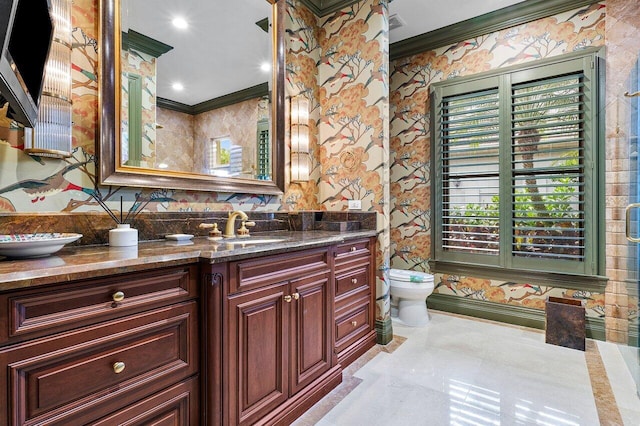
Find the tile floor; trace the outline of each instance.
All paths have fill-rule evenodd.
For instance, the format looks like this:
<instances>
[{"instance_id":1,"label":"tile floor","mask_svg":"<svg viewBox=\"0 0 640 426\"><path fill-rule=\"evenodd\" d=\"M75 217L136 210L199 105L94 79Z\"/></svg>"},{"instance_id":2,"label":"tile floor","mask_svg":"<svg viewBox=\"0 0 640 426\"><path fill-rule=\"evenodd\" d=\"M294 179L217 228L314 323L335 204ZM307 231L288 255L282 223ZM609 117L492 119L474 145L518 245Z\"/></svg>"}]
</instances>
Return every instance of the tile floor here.
<instances>
[{"instance_id":1,"label":"tile floor","mask_svg":"<svg viewBox=\"0 0 640 426\"><path fill-rule=\"evenodd\" d=\"M316 425L320 426L433 425L615 425L640 426L640 402L631 376L616 345L588 339L586 352L545 343L542 331L432 311L431 320L425 327L411 328L393 322L394 341L385 346L378 345L345 370L343 383L296 421L295 426Z\"/></svg>"}]
</instances>

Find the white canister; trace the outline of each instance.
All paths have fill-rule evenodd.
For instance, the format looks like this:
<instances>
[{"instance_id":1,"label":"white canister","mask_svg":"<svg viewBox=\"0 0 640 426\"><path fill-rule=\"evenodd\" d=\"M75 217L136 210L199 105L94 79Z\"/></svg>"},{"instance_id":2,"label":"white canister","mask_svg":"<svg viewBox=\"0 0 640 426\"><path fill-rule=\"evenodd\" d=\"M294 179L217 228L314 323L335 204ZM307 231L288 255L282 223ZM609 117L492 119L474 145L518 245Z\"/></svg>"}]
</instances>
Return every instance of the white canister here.
<instances>
[{"instance_id":1,"label":"white canister","mask_svg":"<svg viewBox=\"0 0 640 426\"><path fill-rule=\"evenodd\" d=\"M134 246L138 245L138 230L130 228L130 224L118 224L116 228L109 231L109 246L120 247Z\"/></svg>"}]
</instances>

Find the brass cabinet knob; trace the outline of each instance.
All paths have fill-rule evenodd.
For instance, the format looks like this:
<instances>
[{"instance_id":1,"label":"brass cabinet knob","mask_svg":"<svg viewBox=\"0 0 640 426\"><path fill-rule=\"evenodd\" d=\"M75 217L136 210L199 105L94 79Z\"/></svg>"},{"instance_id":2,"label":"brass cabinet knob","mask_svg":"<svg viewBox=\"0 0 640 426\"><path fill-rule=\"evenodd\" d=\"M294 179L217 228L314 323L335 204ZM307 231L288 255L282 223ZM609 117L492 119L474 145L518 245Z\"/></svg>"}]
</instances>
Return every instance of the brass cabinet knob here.
<instances>
[{"instance_id":1,"label":"brass cabinet knob","mask_svg":"<svg viewBox=\"0 0 640 426\"><path fill-rule=\"evenodd\" d=\"M112 298L114 302L120 302L124 300L125 296L124 292L120 291L116 291L118 292L113 293Z\"/></svg>"},{"instance_id":2,"label":"brass cabinet knob","mask_svg":"<svg viewBox=\"0 0 640 426\"><path fill-rule=\"evenodd\" d=\"M353 320L351 323L353 327L356 327L358 324L356 320Z\"/></svg>"},{"instance_id":3,"label":"brass cabinet knob","mask_svg":"<svg viewBox=\"0 0 640 426\"><path fill-rule=\"evenodd\" d=\"M126 366L124 362L115 362L113 365L113 369L116 374L119 374L124 371Z\"/></svg>"},{"instance_id":4,"label":"brass cabinet knob","mask_svg":"<svg viewBox=\"0 0 640 426\"><path fill-rule=\"evenodd\" d=\"M288 303L290 303L292 300L292 296L290 295L285 295L284 297L284 301Z\"/></svg>"},{"instance_id":5,"label":"brass cabinet knob","mask_svg":"<svg viewBox=\"0 0 640 426\"><path fill-rule=\"evenodd\" d=\"M354 246L349 249L351 250L349 251L354 252L358 249Z\"/></svg>"},{"instance_id":6,"label":"brass cabinet knob","mask_svg":"<svg viewBox=\"0 0 640 426\"><path fill-rule=\"evenodd\" d=\"M352 278L351 280L352 284L357 284L358 281L357 278Z\"/></svg>"},{"instance_id":7,"label":"brass cabinet knob","mask_svg":"<svg viewBox=\"0 0 640 426\"><path fill-rule=\"evenodd\" d=\"M292 294L293 299L298 300L300 296L299 293L296 292Z\"/></svg>"}]
</instances>

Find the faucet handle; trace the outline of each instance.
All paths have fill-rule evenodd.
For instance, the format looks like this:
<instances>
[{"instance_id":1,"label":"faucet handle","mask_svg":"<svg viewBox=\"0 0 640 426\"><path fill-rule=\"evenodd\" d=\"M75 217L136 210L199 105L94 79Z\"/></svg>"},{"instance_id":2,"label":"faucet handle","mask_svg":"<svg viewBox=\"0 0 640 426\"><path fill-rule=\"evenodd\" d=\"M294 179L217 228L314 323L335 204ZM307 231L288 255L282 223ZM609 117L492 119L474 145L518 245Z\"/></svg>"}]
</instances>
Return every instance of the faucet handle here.
<instances>
[{"instance_id":1,"label":"faucet handle","mask_svg":"<svg viewBox=\"0 0 640 426\"><path fill-rule=\"evenodd\" d=\"M213 240L217 240L222 239L222 233L218 228L217 223L214 223L213 229L209 231L209 239Z\"/></svg>"},{"instance_id":2,"label":"faucet handle","mask_svg":"<svg viewBox=\"0 0 640 426\"><path fill-rule=\"evenodd\" d=\"M242 221L241 226L237 231L237 235L240 236L248 237L249 235L249 230L245 227L249 226L250 227L255 226L255 222L251 221Z\"/></svg>"},{"instance_id":3,"label":"faucet handle","mask_svg":"<svg viewBox=\"0 0 640 426\"><path fill-rule=\"evenodd\" d=\"M213 228L214 226L217 227L217 224L215 223L200 223L198 227L201 229L204 229Z\"/></svg>"}]
</instances>

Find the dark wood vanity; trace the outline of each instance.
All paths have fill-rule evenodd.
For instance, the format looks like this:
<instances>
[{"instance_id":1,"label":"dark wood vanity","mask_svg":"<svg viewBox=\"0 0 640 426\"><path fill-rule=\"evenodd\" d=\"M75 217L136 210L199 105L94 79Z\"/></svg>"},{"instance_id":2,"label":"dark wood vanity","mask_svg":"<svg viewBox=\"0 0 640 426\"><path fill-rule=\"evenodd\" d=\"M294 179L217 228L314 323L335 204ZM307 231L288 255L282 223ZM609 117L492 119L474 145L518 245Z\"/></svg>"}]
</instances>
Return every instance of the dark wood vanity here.
<instances>
[{"instance_id":1,"label":"dark wood vanity","mask_svg":"<svg viewBox=\"0 0 640 426\"><path fill-rule=\"evenodd\" d=\"M141 244L136 256L118 262L106 259L100 266L79 259L87 249L76 249L67 257L69 265L27 278L0 281L0 386L7 391L0 394L0 425L122 424L135 419L135 424L157 423L183 425L289 424L342 381L342 369L375 344L374 315L375 299L375 231L314 240L306 238L303 243L281 247L208 252L197 244L192 247L171 246L172 254L161 243ZM89 258L100 255L100 249L93 249Z\"/></svg>"}]
</instances>

